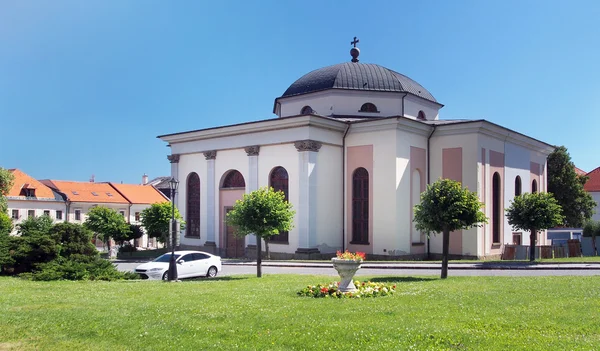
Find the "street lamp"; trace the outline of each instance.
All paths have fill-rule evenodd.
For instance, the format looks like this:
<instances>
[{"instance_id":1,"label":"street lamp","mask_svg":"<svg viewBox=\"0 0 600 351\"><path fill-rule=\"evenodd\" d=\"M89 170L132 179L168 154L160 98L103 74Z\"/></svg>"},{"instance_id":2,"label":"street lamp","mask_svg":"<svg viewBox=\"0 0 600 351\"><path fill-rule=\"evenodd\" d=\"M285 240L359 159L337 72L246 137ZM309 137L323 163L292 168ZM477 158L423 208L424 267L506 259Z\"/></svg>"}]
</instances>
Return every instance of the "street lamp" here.
<instances>
[{"instance_id":1,"label":"street lamp","mask_svg":"<svg viewBox=\"0 0 600 351\"><path fill-rule=\"evenodd\" d=\"M178 277L177 274L176 262L174 254L176 241L176 235L178 235L178 228L176 228L175 213L175 194L176 194L179 182L173 176L169 182L171 192L172 212L172 216L170 225L171 227L171 255L169 263L168 278L169 281L176 281Z\"/></svg>"}]
</instances>

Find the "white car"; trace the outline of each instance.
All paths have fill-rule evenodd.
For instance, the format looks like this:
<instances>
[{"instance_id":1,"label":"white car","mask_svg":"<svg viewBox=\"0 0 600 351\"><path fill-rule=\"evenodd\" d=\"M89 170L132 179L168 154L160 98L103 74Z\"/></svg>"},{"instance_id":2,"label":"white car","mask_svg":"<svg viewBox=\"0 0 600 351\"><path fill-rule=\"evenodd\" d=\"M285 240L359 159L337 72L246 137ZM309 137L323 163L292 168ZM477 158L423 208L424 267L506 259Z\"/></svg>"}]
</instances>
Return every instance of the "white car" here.
<instances>
[{"instance_id":1,"label":"white car","mask_svg":"<svg viewBox=\"0 0 600 351\"><path fill-rule=\"evenodd\" d=\"M175 251L174 254L176 261L178 279L182 278L201 277L201 276L214 277L222 270L221 257L206 252L198 251ZM166 253L152 261L136 267L135 272L139 274L142 279L168 280L168 275L169 262L171 257L171 253Z\"/></svg>"}]
</instances>

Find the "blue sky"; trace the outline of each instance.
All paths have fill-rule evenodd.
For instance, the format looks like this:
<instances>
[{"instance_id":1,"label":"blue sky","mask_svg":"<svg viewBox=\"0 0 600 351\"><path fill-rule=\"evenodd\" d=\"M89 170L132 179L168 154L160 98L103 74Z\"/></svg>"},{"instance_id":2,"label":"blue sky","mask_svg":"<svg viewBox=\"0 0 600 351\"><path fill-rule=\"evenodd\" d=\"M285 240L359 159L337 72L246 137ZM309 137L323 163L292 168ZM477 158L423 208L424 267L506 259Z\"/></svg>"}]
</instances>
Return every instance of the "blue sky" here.
<instances>
[{"instance_id":1,"label":"blue sky","mask_svg":"<svg viewBox=\"0 0 600 351\"><path fill-rule=\"evenodd\" d=\"M566 145L575 164L587 172L600 165L600 158L595 143L600 127L600 26L600 2L590 1L322 1L103 1L0 1L0 167L18 168L35 177L86 181L93 173L98 181L139 183L144 172L152 177L169 174L168 149L156 136L169 133L271 118L273 102L294 80L314 69L349 60L350 42L355 35L360 38L361 62L377 63L407 75L425 86L444 106L439 118L483 118L554 145Z\"/></svg>"}]
</instances>

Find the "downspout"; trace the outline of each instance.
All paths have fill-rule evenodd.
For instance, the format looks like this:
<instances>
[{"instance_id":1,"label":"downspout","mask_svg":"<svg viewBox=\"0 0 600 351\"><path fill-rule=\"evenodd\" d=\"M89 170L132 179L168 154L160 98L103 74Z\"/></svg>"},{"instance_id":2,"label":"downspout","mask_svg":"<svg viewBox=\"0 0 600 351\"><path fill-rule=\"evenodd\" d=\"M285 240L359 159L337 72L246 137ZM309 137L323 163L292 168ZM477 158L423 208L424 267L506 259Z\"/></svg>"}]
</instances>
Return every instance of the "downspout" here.
<instances>
[{"instance_id":1,"label":"downspout","mask_svg":"<svg viewBox=\"0 0 600 351\"><path fill-rule=\"evenodd\" d=\"M346 156L346 147L345 140L351 126L349 121L347 126L342 139L342 188L343 186L342 193L342 207L341 205L342 213L342 252L345 251L345 240L346 218L346 171L345 173L346 164L345 160Z\"/></svg>"},{"instance_id":2,"label":"downspout","mask_svg":"<svg viewBox=\"0 0 600 351\"><path fill-rule=\"evenodd\" d=\"M65 222L69 222L70 208L71 201L67 199L65 202L65 207L66 205L65 211L66 209L65 216Z\"/></svg>"},{"instance_id":3,"label":"downspout","mask_svg":"<svg viewBox=\"0 0 600 351\"><path fill-rule=\"evenodd\" d=\"M402 97L401 115L403 117L405 117L404 113L405 111L404 99L407 95L409 93L405 93Z\"/></svg>"},{"instance_id":4,"label":"downspout","mask_svg":"<svg viewBox=\"0 0 600 351\"><path fill-rule=\"evenodd\" d=\"M436 125L433 125L433 127L427 139L427 185L431 184L430 176L431 170L430 172L431 167L430 156L430 140L436 130ZM429 261L430 257L430 238L428 234L427 241L427 258Z\"/></svg>"}]
</instances>

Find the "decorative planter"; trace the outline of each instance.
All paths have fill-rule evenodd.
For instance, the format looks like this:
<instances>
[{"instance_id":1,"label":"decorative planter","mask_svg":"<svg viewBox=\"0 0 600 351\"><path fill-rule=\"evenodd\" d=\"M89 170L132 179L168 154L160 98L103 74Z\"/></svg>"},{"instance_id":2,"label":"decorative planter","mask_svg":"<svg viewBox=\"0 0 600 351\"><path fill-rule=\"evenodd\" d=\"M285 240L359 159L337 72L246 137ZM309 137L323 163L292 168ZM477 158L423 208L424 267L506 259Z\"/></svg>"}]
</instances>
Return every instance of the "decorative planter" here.
<instances>
[{"instance_id":1,"label":"decorative planter","mask_svg":"<svg viewBox=\"0 0 600 351\"><path fill-rule=\"evenodd\" d=\"M361 266L362 260L357 260L341 259L333 257L332 260L333 266L337 271L340 276L341 281L338 287L339 291L344 292L353 292L357 290L353 282L353 277L356 272Z\"/></svg>"}]
</instances>

